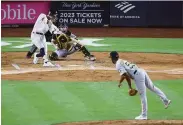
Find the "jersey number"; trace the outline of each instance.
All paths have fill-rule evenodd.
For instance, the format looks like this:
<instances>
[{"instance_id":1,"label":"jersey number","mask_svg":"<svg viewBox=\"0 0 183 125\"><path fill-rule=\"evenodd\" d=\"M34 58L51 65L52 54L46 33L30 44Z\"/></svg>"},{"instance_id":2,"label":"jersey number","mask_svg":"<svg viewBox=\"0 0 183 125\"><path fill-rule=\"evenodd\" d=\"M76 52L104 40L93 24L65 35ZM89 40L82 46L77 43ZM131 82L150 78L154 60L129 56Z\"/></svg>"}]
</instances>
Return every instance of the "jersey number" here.
<instances>
[{"instance_id":1,"label":"jersey number","mask_svg":"<svg viewBox=\"0 0 183 125\"><path fill-rule=\"evenodd\" d=\"M130 66L130 70L131 69L136 65L126 61L125 63L129 68Z\"/></svg>"}]
</instances>

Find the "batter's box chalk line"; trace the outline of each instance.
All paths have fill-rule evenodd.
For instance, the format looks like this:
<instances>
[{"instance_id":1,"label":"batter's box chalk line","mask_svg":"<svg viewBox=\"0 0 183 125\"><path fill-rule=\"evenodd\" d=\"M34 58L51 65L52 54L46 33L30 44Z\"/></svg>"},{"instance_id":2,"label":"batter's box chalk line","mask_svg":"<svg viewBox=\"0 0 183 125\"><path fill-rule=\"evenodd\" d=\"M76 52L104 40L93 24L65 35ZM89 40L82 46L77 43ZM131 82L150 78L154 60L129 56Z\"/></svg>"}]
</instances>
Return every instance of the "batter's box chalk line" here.
<instances>
[{"instance_id":1,"label":"batter's box chalk line","mask_svg":"<svg viewBox=\"0 0 183 125\"><path fill-rule=\"evenodd\" d=\"M55 64L55 67L60 68L62 68L60 64Z\"/></svg>"},{"instance_id":2,"label":"batter's box chalk line","mask_svg":"<svg viewBox=\"0 0 183 125\"><path fill-rule=\"evenodd\" d=\"M95 63L95 61L87 61L89 60L85 61L85 64L88 65L94 65Z\"/></svg>"},{"instance_id":3,"label":"batter's box chalk line","mask_svg":"<svg viewBox=\"0 0 183 125\"><path fill-rule=\"evenodd\" d=\"M12 63L12 65L15 69L20 70L20 66L19 68L18 64Z\"/></svg>"},{"instance_id":4,"label":"batter's box chalk line","mask_svg":"<svg viewBox=\"0 0 183 125\"><path fill-rule=\"evenodd\" d=\"M90 65L90 69L95 70L95 67L92 65Z\"/></svg>"}]
</instances>

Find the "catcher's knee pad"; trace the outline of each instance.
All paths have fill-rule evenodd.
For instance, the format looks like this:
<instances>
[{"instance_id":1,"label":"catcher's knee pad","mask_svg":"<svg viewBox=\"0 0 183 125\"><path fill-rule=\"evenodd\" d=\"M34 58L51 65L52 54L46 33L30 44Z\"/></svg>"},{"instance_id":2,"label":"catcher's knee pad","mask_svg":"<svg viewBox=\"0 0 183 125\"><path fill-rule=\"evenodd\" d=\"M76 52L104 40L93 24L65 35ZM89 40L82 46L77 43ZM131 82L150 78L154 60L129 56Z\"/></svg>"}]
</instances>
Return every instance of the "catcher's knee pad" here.
<instances>
[{"instance_id":1,"label":"catcher's knee pad","mask_svg":"<svg viewBox=\"0 0 183 125\"><path fill-rule=\"evenodd\" d=\"M52 53L53 54L49 55L49 59L52 61L58 60L58 56L56 52L52 52Z\"/></svg>"}]
</instances>

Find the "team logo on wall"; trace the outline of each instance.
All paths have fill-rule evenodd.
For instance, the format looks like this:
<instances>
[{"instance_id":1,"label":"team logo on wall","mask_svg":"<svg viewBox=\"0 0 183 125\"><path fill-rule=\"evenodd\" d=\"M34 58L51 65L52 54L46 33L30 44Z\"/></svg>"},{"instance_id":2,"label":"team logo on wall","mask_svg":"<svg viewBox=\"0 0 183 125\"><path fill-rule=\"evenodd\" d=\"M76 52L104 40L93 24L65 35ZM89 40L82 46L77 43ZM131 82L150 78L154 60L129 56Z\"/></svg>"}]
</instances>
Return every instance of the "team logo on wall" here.
<instances>
[{"instance_id":1,"label":"team logo on wall","mask_svg":"<svg viewBox=\"0 0 183 125\"><path fill-rule=\"evenodd\" d=\"M129 3L129 2L124 1L122 2L117 4L114 6L123 12L124 13L128 13L126 12L130 11L136 7L134 5Z\"/></svg>"}]
</instances>

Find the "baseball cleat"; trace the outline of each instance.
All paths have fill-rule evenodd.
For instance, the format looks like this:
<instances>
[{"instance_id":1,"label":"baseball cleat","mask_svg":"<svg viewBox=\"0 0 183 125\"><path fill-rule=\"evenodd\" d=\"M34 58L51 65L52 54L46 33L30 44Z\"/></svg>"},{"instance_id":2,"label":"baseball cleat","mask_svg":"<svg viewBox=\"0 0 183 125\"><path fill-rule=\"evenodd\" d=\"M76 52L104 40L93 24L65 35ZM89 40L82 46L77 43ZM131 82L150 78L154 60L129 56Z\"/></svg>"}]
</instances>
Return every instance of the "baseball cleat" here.
<instances>
[{"instance_id":1,"label":"baseball cleat","mask_svg":"<svg viewBox=\"0 0 183 125\"><path fill-rule=\"evenodd\" d=\"M32 57L33 53L32 53L29 51L28 50L26 57L28 59L30 59Z\"/></svg>"},{"instance_id":2,"label":"baseball cleat","mask_svg":"<svg viewBox=\"0 0 183 125\"><path fill-rule=\"evenodd\" d=\"M89 55L91 56L85 56L85 59L89 61L95 61L96 59L97 58L93 55Z\"/></svg>"},{"instance_id":3,"label":"baseball cleat","mask_svg":"<svg viewBox=\"0 0 183 125\"><path fill-rule=\"evenodd\" d=\"M147 116L140 115L140 116L135 117L136 120L147 120Z\"/></svg>"},{"instance_id":4,"label":"baseball cleat","mask_svg":"<svg viewBox=\"0 0 183 125\"><path fill-rule=\"evenodd\" d=\"M39 59L40 58L36 57L37 53L34 53L34 55L33 64L37 64Z\"/></svg>"},{"instance_id":5,"label":"baseball cleat","mask_svg":"<svg viewBox=\"0 0 183 125\"><path fill-rule=\"evenodd\" d=\"M28 55L27 54L26 58L29 59L32 57Z\"/></svg>"},{"instance_id":6,"label":"baseball cleat","mask_svg":"<svg viewBox=\"0 0 183 125\"><path fill-rule=\"evenodd\" d=\"M44 62L43 66L46 67L54 67L55 65L48 61L46 62Z\"/></svg>"},{"instance_id":7,"label":"baseball cleat","mask_svg":"<svg viewBox=\"0 0 183 125\"><path fill-rule=\"evenodd\" d=\"M171 100L168 100L165 104L165 108L166 110L169 106L171 102Z\"/></svg>"}]
</instances>

